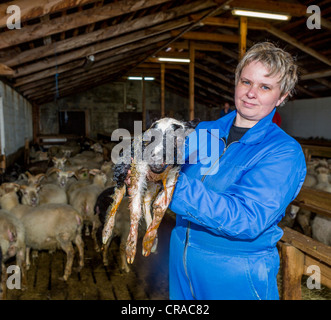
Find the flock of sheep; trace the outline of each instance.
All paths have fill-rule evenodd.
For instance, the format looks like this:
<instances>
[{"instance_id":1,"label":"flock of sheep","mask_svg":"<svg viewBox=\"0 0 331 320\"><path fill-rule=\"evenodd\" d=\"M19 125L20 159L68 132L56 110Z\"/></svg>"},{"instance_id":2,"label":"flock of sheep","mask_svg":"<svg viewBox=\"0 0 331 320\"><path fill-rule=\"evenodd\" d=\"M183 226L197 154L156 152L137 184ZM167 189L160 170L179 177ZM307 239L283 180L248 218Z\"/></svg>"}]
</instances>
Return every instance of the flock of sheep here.
<instances>
[{"instance_id":1,"label":"flock of sheep","mask_svg":"<svg viewBox=\"0 0 331 320\"><path fill-rule=\"evenodd\" d=\"M287 209L287 213L281 224L284 226L292 227L296 224L304 234L325 244L331 247L331 218L314 213L306 209L291 205ZM313 158L307 162L307 174L303 186L331 193L331 159Z\"/></svg>"},{"instance_id":2,"label":"flock of sheep","mask_svg":"<svg viewBox=\"0 0 331 320\"><path fill-rule=\"evenodd\" d=\"M79 255L78 270L84 266L84 244L82 236L83 231L87 236L91 233L94 243L95 250L100 251L101 242L97 236L101 232L107 209L111 200L110 196L113 191L112 166L111 161L105 161L103 149L98 143L91 146L90 150L81 151L81 146L76 143L70 143L61 147L52 147L47 151L53 164L51 167L45 166L49 161L36 161L45 158L45 154L41 152L31 152L35 157L29 166L29 171L20 174L15 180L2 183L0 187L0 260L2 267L2 284L0 288L0 297L5 294L6 284L6 277L5 262L10 258L16 256L16 265L20 267L23 289L26 284L26 271L30 266L30 251L62 249L66 254L66 263L62 280L67 280L71 273L76 251ZM126 198L119 208L113 236L121 236L121 268L127 272L129 268L126 262L124 247L130 226L130 215ZM103 262L107 266L109 241L103 251ZM73 245L77 246L77 251Z\"/></svg>"},{"instance_id":3,"label":"flock of sheep","mask_svg":"<svg viewBox=\"0 0 331 320\"><path fill-rule=\"evenodd\" d=\"M0 290L0 300L5 297L6 285L6 275L5 264L11 257L16 257L16 264L20 269L23 289L26 284L27 271L30 266L30 251L62 249L66 254L67 259L62 279L66 281L71 273L75 255L78 251L78 269L83 268L84 264L84 244L82 236L83 232L87 235L91 234L96 252L100 250L100 238L107 210L112 200L110 196L114 191L113 168L111 161L106 161L104 150L98 143L91 146L88 150L82 151L82 145L75 142L70 142L62 146L49 148L47 153L31 151L31 162L27 171L15 177L7 177L6 181L0 185L0 260L1 265L0 274L1 283ZM282 224L292 227L295 221L300 227L303 233L327 245L331 246L331 219L294 206L290 204ZM304 185L316 189L331 192L331 182L330 178L331 160L319 159L315 158L307 163L307 175ZM130 217L128 201L126 197L122 202L117 214L113 236L121 236L121 268L129 273L125 253L125 246L130 227ZM108 250L111 240L103 248L103 263L108 266ZM147 228L142 223L141 228Z\"/></svg>"}]
</instances>

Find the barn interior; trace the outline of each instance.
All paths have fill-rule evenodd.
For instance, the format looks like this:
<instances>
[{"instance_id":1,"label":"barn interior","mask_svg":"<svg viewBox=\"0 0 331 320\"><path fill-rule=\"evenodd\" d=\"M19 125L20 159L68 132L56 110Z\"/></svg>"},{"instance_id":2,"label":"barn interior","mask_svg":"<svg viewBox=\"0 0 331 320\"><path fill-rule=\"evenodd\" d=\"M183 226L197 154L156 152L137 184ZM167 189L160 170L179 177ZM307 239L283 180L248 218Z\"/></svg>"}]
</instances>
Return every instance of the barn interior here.
<instances>
[{"instance_id":1,"label":"barn interior","mask_svg":"<svg viewBox=\"0 0 331 320\"><path fill-rule=\"evenodd\" d=\"M0 2L0 166L2 182L7 182L15 169L25 173L37 160L49 164L49 150L83 140L90 145L97 143L102 144L104 161L108 161L113 146L112 133L122 127L134 135L134 121L141 121L143 130L147 129L155 118L171 117L182 121L197 118L203 121L217 119L226 101L234 108L235 68L244 54L253 44L263 41L273 42L293 55L301 72L295 95L277 110L281 117L281 128L301 143L307 162L324 161L328 167L328 180L330 184L331 152L330 108L331 68L331 2L324 0L250 0L100 0L19 0ZM175 218L169 211L159 232L165 237L158 254L143 258L138 250L136 261L130 273L126 274L119 270L119 241L112 244L112 266L107 268L102 265L102 258L92 250L93 244L88 236L85 240L88 245L85 269L71 277L67 283L58 283L55 268L63 269L65 257L61 251L50 256L48 252L41 252L30 272L28 291L8 290L8 298L13 300L38 299L88 299L92 300L151 299L168 299L167 269L169 237ZM331 245L316 240L297 223L284 226L284 235L279 244L279 251L283 261L280 290L282 299L309 299L316 293L307 289L305 279L311 275L307 269L308 265L318 265L321 273L322 295L312 299L331 299ZM329 191L304 186L294 203L301 208L331 220L331 199ZM245 11L282 15L282 20L253 16L245 16ZM163 275L154 274L157 269Z\"/></svg>"}]
</instances>

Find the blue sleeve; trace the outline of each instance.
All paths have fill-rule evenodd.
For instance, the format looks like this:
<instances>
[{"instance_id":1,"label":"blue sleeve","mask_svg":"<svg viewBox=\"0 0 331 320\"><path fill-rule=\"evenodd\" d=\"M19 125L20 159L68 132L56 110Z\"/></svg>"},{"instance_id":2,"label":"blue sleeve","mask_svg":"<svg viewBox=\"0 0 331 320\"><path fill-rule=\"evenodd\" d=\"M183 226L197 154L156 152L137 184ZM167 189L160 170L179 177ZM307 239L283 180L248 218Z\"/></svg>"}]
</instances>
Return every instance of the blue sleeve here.
<instances>
[{"instance_id":1,"label":"blue sleeve","mask_svg":"<svg viewBox=\"0 0 331 320\"><path fill-rule=\"evenodd\" d=\"M227 188L225 192L218 193L207 188L200 180L191 178L181 172L173 195L172 201L169 208L174 212L184 218L201 225L220 235L241 239L254 239L269 227L279 220L288 205L298 194L305 179L306 169L305 161L302 151L297 149L283 148L288 150L278 151L270 154L249 170L234 184Z\"/></svg>"}]
</instances>

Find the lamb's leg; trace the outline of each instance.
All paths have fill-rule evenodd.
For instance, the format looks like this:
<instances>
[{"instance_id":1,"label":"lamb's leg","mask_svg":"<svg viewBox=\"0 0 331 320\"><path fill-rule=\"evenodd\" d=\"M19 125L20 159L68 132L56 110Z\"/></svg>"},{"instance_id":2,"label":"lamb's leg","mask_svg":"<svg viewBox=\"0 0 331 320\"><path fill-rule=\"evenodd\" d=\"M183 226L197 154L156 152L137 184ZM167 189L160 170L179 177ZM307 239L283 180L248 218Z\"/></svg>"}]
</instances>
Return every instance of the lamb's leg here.
<instances>
[{"instance_id":1,"label":"lamb's leg","mask_svg":"<svg viewBox=\"0 0 331 320\"><path fill-rule=\"evenodd\" d=\"M126 273L130 272L130 269L127 263L126 256L126 241L121 239L120 250L120 261L121 259L120 266L121 270L125 271Z\"/></svg>"},{"instance_id":2,"label":"lamb's leg","mask_svg":"<svg viewBox=\"0 0 331 320\"><path fill-rule=\"evenodd\" d=\"M30 261L30 253L31 249L30 247L26 247L26 253L25 257L26 261L26 270L29 270L31 262Z\"/></svg>"},{"instance_id":3,"label":"lamb's leg","mask_svg":"<svg viewBox=\"0 0 331 320\"><path fill-rule=\"evenodd\" d=\"M148 171L141 168L138 170L136 166L131 166L132 170L131 178L131 182L129 190L130 200L130 229L128 237L126 246L126 250L127 262L132 265L136 252L138 233L139 222L141 218L142 214L141 206L142 204L142 197L145 191L146 183L146 174L144 174Z\"/></svg>"},{"instance_id":4,"label":"lamb's leg","mask_svg":"<svg viewBox=\"0 0 331 320\"><path fill-rule=\"evenodd\" d=\"M67 257L66 265L65 266L64 275L59 279L62 280L67 281L69 277L71 274L74 257L74 249L70 240L70 236L67 234L61 234L57 236L57 240L59 243L62 250L66 253Z\"/></svg>"},{"instance_id":5,"label":"lamb's leg","mask_svg":"<svg viewBox=\"0 0 331 320\"><path fill-rule=\"evenodd\" d=\"M75 238L74 241L74 242L78 249L79 255L79 266L78 271L80 271L84 266L84 243L82 239L81 234L78 233Z\"/></svg>"},{"instance_id":6,"label":"lamb's leg","mask_svg":"<svg viewBox=\"0 0 331 320\"><path fill-rule=\"evenodd\" d=\"M22 277L22 290L25 290L27 287L27 282L26 267L25 256L26 252L26 248L23 248L19 250L16 255L16 263L19 267L21 271Z\"/></svg>"},{"instance_id":7,"label":"lamb's leg","mask_svg":"<svg viewBox=\"0 0 331 320\"><path fill-rule=\"evenodd\" d=\"M102 253L103 261L104 266L108 266L109 264L108 256L109 250L110 245L113 237L111 235L110 237L105 244L102 245L102 250L101 248Z\"/></svg>"},{"instance_id":8,"label":"lamb's leg","mask_svg":"<svg viewBox=\"0 0 331 320\"><path fill-rule=\"evenodd\" d=\"M0 281L0 300L6 300L6 293L7 285L6 287L7 275L8 277L7 273L6 268L4 263L1 263L0 268L1 268Z\"/></svg>"},{"instance_id":9,"label":"lamb's leg","mask_svg":"<svg viewBox=\"0 0 331 320\"><path fill-rule=\"evenodd\" d=\"M152 203L156 197L159 192L161 185L157 183L153 182L148 182L147 186L147 190L144 197L143 206L144 216L146 224L146 230L148 229L152 222L152 218L151 209ZM157 236L156 236L151 252L155 252L157 248Z\"/></svg>"},{"instance_id":10,"label":"lamb's leg","mask_svg":"<svg viewBox=\"0 0 331 320\"><path fill-rule=\"evenodd\" d=\"M168 176L162 181L164 185L164 189L160 192L157 198L153 204L153 218L152 222L147 231L143 239L143 255L147 257L150 253L155 239L157 234L157 231L165 213L170 203L177 179L178 175L178 170L174 170L169 172Z\"/></svg>"},{"instance_id":11,"label":"lamb's leg","mask_svg":"<svg viewBox=\"0 0 331 320\"><path fill-rule=\"evenodd\" d=\"M98 243L97 236L96 234L98 229L101 224L97 215L96 214L93 218L94 221L92 223L92 231L91 235L94 242L94 248L96 252L100 252L100 248Z\"/></svg>"},{"instance_id":12,"label":"lamb's leg","mask_svg":"<svg viewBox=\"0 0 331 320\"><path fill-rule=\"evenodd\" d=\"M102 240L103 244L106 244L109 238L111 237L115 223L115 218L117 210L125 194L126 190L126 186L124 185L120 188L116 188L113 197L113 202L109 208L108 211L104 227L102 233Z\"/></svg>"}]
</instances>

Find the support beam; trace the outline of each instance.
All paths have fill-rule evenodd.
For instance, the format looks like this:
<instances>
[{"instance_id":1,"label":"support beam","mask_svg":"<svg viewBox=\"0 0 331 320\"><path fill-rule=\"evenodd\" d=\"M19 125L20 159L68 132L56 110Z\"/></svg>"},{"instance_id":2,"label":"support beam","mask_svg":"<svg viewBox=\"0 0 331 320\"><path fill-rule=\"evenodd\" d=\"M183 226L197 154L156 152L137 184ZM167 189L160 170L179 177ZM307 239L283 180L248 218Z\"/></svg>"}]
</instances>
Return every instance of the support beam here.
<instances>
[{"instance_id":1,"label":"support beam","mask_svg":"<svg viewBox=\"0 0 331 320\"><path fill-rule=\"evenodd\" d=\"M36 0L28 0L30 1L22 0L16 0L14 1L8 2L0 4L0 28L6 27L7 20L10 15L6 13L8 6L12 5L16 5L20 8L21 16L21 22L22 22L36 18L49 14L66 10L77 6L81 6L90 3L96 2L99 0Z\"/></svg>"},{"instance_id":2,"label":"support beam","mask_svg":"<svg viewBox=\"0 0 331 320\"><path fill-rule=\"evenodd\" d=\"M251 29L264 30L268 32L290 44L296 47L309 55L325 63L330 66L331 64L331 60L326 57L315 50L305 45L288 34L272 26L271 24L263 22L252 22L248 21L247 27ZM209 17L203 20L204 25L223 26L234 27L234 28L238 27L238 23L235 19L231 18L227 19L223 19L215 17ZM248 8L253 1L245 1L248 7L244 7L244 1L240 1L243 3L244 8ZM194 19L198 19L199 16L193 15ZM276 3L276 0L271 2ZM236 3L238 1L233 1Z\"/></svg>"},{"instance_id":3,"label":"support beam","mask_svg":"<svg viewBox=\"0 0 331 320\"><path fill-rule=\"evenodd\" d=\"M321 71L310 73L305 74L300 77L301 80L307 80L320 78L327 77L331 76L331 69L329 69L327 70Z\"/></svg>"},{"instance_id":4,"label":"support beam","mask_svg":"<svg viewBox=\"0 0 331 320\"><path fill-rule=\"evenodd\" d=\"M165 117L165 64L163 63L161 63L161 118Z\"/></svg>"},{"instance_id":5,"label":"support beam","mask_svg":"<svg viewBox=\"0 0 331 320\"><path fill-rule=\"evenodd\" d=\"M144 73L141 74L142 78L141 84L142 100L142 130L145 131L146 129L146 103L145 90L145 86Z\"/></svg>"},{"instance_id":6,"label":"support beam","mask_svg":"<svg viewBox=\"0 0 331 320\"><path fill-rule=\"evenodd\" d=\"M219 34L215 33L199 32L185 32L181 37L182 39L195 40L212 41L216 42L237 43L239 42L239 36L237 35ZM180 34L180 31L173 31L171 32L174 37Z\"/></svg>"},{"instance_id":7,"label":"support beam","mask_svg":"<svg viewBox=\"0 0 331 320\"><path fill-rule=\"evenodd\" d=\"M11 68L6 65L0 63L0 75L10 76L14 75L14 70L11 69Z\"/></svg>"},{"instance_id":8,"label":"support beam","mask_svg":"<svg viewBox=\"0 0 331 320\"><path fill-rule=\"evenodd\" d=\"M107 20L114 17L136 11L137 7L135 1L127 0L122 0L124 1L115 2L99 7L85 10L84 12L79 12L53 19L48 22L46 21L41 24L28 25L21 29L10 30L0 34L0 49L2 49L22 43L30 41L73 29L88 25L92 23L98 22L103 20ZM139 3L139 9L143 9L166 2L167 0L141 0Z\"/></svg>"},{"instance_id":9,"label":"support beam","mask_svg":"<svg viewBox=\"0 0 331 320\"><path fill-rule=\"evenodd\" d=\"M247 30L247 17L240 17L240 29L239 27L240 32L239 51L239 61L242 59L246 51Z\"/></svg>"},{"instance_id":10,"label":"support beam","mask_svg":"<svg viewBox=\"0 0 331 320\"><path fill-rule=\"evenodd\" d=\"M293 246L286 243L284 243L281 250L282 256L282 270L283 274L282 285L282 300L301 300L301 280L304 270L304 254L299 250Z\"/></svg>"},{"instance_id":11,"label":"support beam","mask_svg":"<svg viewBox=\"0 0 331 320\"><path fill-rule=\"evenodd\" d=\"M195 53L194 42L192 41L190 41L189 46L189 54L190 58L189 71L189 120L193 120L194 118L194 77L195 57Z\"/></svg>"},{"instance_id":12,"label":"support beam","mask_svg":"<svg viewBox=\"0 0 331 320\"><path fill-rule=\"evenodd\" d=\"M137 38L139 35L137 31L143 28L146 33L145 38L153 33L159 33L174 29L185 26L191 23L188 17L178 18L182 15L189 14L192 10L192 4L195 10L203 10L208 8L212 2L208 1L198 0L188 5L184 5L167 11L154 13L145 17L139 18L114 25L89 33L84 34L71 38L59 41L56 42L56 50L57 54L68 51L100 41L108 40L112 38L117 37L125 33L131 32L133 37ZM31 50L27 50L9 57L1 59L0 62L4 63L9 66L13 66L49 56L54 55L54 45L45 45ZM164 23L163 26L159 24Z\"/></svg>"},{"instance_id":13,"label":"support beam","mask_svg":"<svg viewBox=\"0 0 331 320\"><path fill-rule=\"evenodd\" d=\"M292 37L286 33L270 25L269 26L269 27L265 29L265 30L279 38L285 41L301 50L309 55L310 55L324 63L330 66L331 66L331 60L326 57L315 50L305 45L301 42Z\"/></svg>"}]
</instances>

